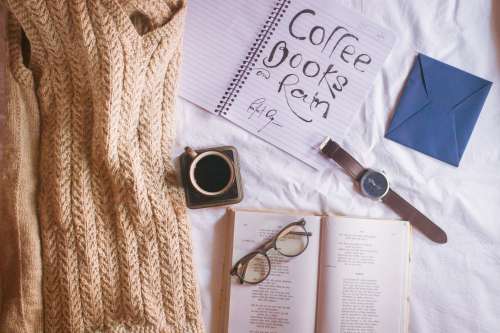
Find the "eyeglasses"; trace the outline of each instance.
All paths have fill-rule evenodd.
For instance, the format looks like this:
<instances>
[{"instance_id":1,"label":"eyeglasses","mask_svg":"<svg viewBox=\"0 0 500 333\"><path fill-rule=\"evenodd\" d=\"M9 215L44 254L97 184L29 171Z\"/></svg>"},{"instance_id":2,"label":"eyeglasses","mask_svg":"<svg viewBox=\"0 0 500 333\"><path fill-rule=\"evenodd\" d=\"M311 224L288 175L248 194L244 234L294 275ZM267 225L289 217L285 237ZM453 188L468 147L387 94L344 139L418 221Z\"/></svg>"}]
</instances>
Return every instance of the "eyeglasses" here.
<instances>
[{"instance_id":1,"label":"eyeglasses","mask_svg":"<svg viewBox=\"0 0 500 333\"><path fill-rule=\"evenodd\" d=\"M280 254L287 257L295 257L303 253L306 249L309 242L309 237L313 235L305 229L306 220L302 219L287 225L277 233L277 235L256 250L248 254L239 260L234 266L230 273L233 276L238 277L240 283L257 284L263 282L269 276L271 269L271 262L267 254L269 250L274 249Z\"/></svg>"}]
</instances>

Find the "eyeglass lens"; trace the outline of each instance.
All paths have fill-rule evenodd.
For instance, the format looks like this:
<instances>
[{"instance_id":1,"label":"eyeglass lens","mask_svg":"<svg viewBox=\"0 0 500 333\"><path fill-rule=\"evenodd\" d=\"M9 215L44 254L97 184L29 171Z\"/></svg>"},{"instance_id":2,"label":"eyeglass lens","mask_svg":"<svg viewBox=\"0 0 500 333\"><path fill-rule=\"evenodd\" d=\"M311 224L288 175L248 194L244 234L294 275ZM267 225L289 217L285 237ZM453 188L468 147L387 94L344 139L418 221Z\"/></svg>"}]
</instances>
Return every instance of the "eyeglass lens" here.
<instances>
[{"instance_id":1,"label":"eyeglass lens","mask_svg":"<svg viewBox=\"0 0 500 333\"><path fill-rule=\"evenodd\" d=\"M307 248L308 242L307 232L302 225L292 225L281 232L278 236L276 240L276 250L280 253L285 256L291 257L296 256L300 254Z\"/></svg>"},{"instance_id":2,"label":"eyeglass lens","mask_svg":"<svg viewBox=\"0 0 500 333\"><path fill-rule=\"evenodd\" d=\"M266 279L269 274L271 269L269 260L266 255L261 253L257 253L245 264L239 265L238 270L238 276L242 277L245 282L254 284L259 283Z\"/></svg>"}]
</instances>

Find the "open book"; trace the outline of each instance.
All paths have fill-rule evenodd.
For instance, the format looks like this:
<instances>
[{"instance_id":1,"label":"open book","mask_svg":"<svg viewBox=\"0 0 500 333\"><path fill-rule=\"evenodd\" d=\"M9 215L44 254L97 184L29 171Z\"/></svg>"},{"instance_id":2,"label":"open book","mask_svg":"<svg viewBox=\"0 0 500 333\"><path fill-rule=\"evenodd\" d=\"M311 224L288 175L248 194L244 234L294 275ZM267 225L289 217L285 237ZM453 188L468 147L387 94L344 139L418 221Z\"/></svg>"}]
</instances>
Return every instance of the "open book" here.
<instances>
[{"instance_id":1,"label":"open book","mask_svg":"<svg viewBox=\"0 0 500 333\"><path fill-rule=\"evenodd\" d=\"M408 300L411 229L408 222L351 218L338 216L316 216L240 210L230 210L229 236L231 240L227 250L225 263L221 326L220 331L234 333L306 333L310 332L327 333L355 332L392 333L407 332L408 322ZM268 252L272 264L269 277L258 285L241 284L237 278L230 276L231 267L240 259L271 239L283 226L303 218L306 222L304 228L311 234L307 248L297 257L290 258L280 255L274 248Z\"/></svg>"}]
</instances>

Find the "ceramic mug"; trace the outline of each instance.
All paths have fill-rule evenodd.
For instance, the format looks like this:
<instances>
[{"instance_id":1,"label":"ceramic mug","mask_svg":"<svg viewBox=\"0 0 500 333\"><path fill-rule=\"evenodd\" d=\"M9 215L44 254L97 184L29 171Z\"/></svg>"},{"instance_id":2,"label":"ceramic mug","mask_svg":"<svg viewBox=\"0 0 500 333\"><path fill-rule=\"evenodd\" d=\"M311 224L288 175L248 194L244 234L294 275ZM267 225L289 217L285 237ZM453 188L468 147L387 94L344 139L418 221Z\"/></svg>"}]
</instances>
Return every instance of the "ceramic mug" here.
<instances>
[{"instance_id":1,"label":"ceramic mug","mask_svg":"<svg viewBox=\"0 0 500 333\"><path fill-rule=\"evenodd\" d=\"M186 149L186 154L192 159L189 168L189 180L194 189L199 193L206 196L219 196L227 192L233 185L236 179L235 174L235 167L233 161L227 156L221 152L216 150L208 150L201 153L198 153L188 146Z\"/></svg>"}]
</instances>

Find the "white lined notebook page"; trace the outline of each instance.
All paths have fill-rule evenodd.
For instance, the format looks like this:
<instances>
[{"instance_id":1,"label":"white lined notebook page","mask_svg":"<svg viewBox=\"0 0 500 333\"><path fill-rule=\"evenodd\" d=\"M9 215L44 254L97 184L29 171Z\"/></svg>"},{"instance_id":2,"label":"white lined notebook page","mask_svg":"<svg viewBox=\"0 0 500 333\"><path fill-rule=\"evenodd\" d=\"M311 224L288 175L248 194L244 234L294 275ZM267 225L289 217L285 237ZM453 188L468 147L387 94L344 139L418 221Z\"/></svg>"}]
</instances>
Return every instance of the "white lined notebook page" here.
<instances>
[{"instance_id":1,"label":"white lined notebook page","mask_svg":"<svg viewBox=\"0 0 500 333\"><path fill-rule=\"evenodd\" d=\"M184 98L208 111L214 111L216 106L226 89L262 27L262 25L274 6L274 0L254 0L250 1L244 0L189 0L184 39L184 46L179 94Z\"/></svg>"},{"instance_id":2,"label":"white lined notebook page","mask_svg":"<svg viewBox=\"0 0 500 333\"><path fill-rule=\"evenodd\" d=\"M211 15L223 17L227 15L225 7L216 5L220 1L210 1L211 7L205 4L209 1L191 0L187 24L185 55L181 95L196 104L211 111L215 111L232 122L317 169L322 169L330 164L318 152L319 145L327 135L341 142L355 114L359 111L376 75L380 70L394 43L394 35L362 16L334 2L323 0L318 1L280 0L270 7L268 1L257 1L253 6L236 0L225 25ZM212 24L219 26L210 33L210 26L203 24L204 16L193 17L202 13L214 20ZM210 48L203 61L195 50ZM211 13L214 4L217 9Z\"/></svg>"}]
</instances>

